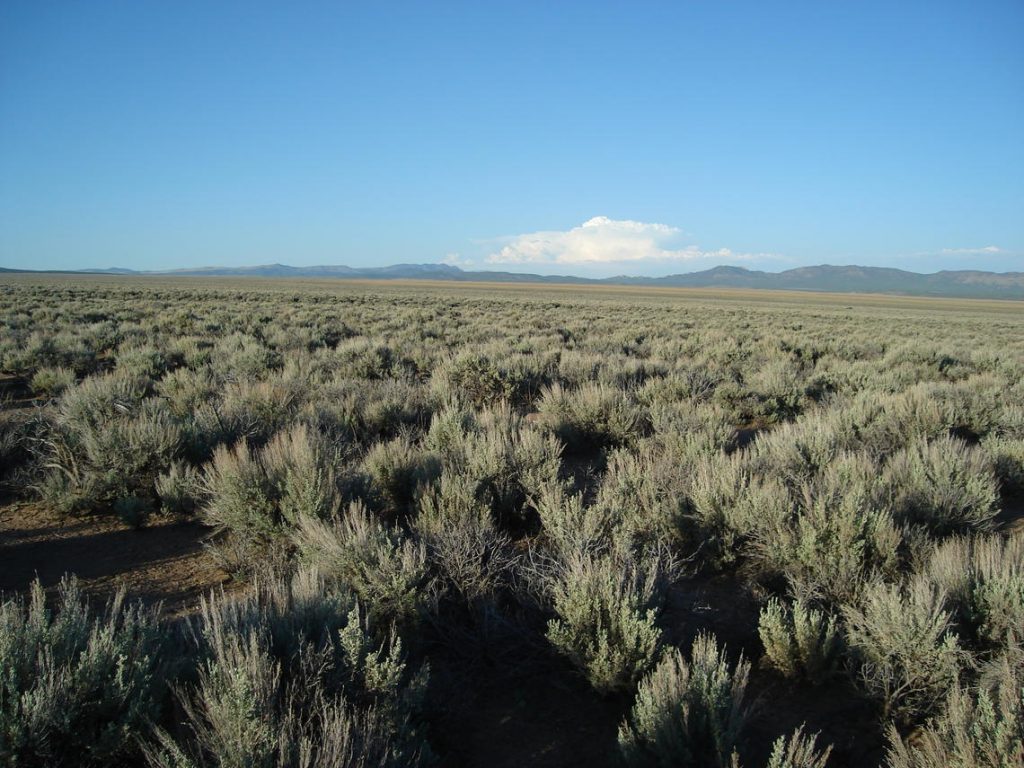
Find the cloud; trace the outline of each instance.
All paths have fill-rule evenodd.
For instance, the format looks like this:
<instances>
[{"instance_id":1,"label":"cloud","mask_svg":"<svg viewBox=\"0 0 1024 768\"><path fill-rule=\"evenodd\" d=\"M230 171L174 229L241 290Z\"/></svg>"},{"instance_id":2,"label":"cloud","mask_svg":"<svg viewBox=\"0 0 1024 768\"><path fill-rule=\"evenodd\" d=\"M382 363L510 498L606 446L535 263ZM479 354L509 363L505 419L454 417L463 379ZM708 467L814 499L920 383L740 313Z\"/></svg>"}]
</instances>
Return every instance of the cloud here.
<instances>
[{"instance_id":1,"label":"cloud","mask_svg":"<svg viewBox=\"0 0 1024 768\"><path fill-rule=\"evenodd\" d=\"M692 261L701 259L740 260L758 257L767 254L737 254L726 248L707 251L693 245L683 245L680 241L683 234L680 229L665 224L623 220L614 220L604 216L597 216L567 231L542 231L515 236L498 251L489 255L486 260L491 263L520 264L564 264L595 265L617 263Z\"/></svg>"},{"instance_id":2,"label":"cloud","mask_svg":"<svg viewBox=\"0 0 1024 768\"><path fill-rule=\"evenodd\" d=\"M464 258L458 252L452 252L445 255L445 256L441 261L442 264L453 266L471 266L475 263L472 259Z\"/></svg>"},{"instance_id":3,"label":"cloud","mask_svg":"<svg viewBox=\"0 0 1024 768\"><path fill-rule=\"evenodd\" d=\"M944 255L949 255L1000 254L1006 251L996 246L991 245L978 248L943 248L940 253Z\"/></svg>"}]
</instances>

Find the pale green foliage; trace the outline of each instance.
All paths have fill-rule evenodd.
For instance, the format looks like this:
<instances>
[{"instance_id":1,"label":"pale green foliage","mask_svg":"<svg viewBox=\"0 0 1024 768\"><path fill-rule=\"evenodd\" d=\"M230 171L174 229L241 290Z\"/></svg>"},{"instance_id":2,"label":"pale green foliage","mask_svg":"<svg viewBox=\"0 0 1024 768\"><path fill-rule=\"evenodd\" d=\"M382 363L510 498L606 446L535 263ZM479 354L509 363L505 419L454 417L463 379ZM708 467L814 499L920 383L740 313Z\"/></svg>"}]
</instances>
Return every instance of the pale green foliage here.
<instances>
[{"instance_id":1,"label":"pale green foliage","mask_svg":"<svg viewBox=\"0 0 1024 768\"><path fill-rule=\"evenodd\" d=\"M317 397L306 404L303 415L325 432L346 440L368 442L375 439L395 437L420 423L430 411L428 395L422 388L404 379L363 380L355 379L331 380L319 390Z\"/></svg>"},{"instance_id":2,"label":"pale green foliage","mask_svg":"<svg viewBox=\"0 0 1024 768\"><path fill-rule=\"evenodd\" d=\"M383 508L392 513L406 513L413 508L421 487L435 479L440 472L440 464L436 455L415 445L408 436L402 436L390 441L376 443L365 456L363 464L372 481L373 489Z\"/></svg>"},{"instance_id":3,"label":"pale green foliage","mask_svg":"<svg viewBox=\"0 0 1024 768\"><path fill-rule=\"evenodd\" d=\"M59 404L59 420L74 431L87 431L136 408L143 399L146 393L146 381L137 378L114 375L87 377L74 388L65 393Z\"/></svg>"},{"instance_id":4,"label":"pale green foliage","mask_svg":"<svg viewBox=\"0 0 1024 768\"><path fill-rule=\"evenodd\" d=\"M619 745L628 765L635 766L713 766L725 768L736 763L735 751L747 716L744 697L751 666L741 657L731 669L724 647L720 649L713 635L701 634L694 642L689 663L677 649L668 650L655 668L641 681L631 712L619 729Z\"/></svg>"},{"instance_id":5,"label":"pale green foliage","mask_svg":"<svg viewBox=\"0 0 1024 768\"><path fill-rule=\"evenodd\" d=\"M655 469L642 459L618 452L612 454L609 467L597 498L587 505L582 493L570 493L563 482L550 482L542 488L535 502L547 545L561 560L566 561L581 553L598 555L609 554L623 562L657 562L671 571L674 566L671 547L678 542L679 502L671 497L658 482Z\"/></svg>"},{"instance_id":6,"label":"pale green foliage","mask_svg":"<svg viewBox=\"0 0 1024 768\"><path fill-rule=\"evenodd\" d=\"M1016 437L996 435L984 439L982 443L983 447L990 457L996 474L1003 489L1017 494L1024 492L1024 437Z\"/></svg>"},{"instance_id":7,"label":"pale green foliage","mask_svg":"<svg viewBox=\"0 0 1024 768\"><path fill-rule=\"evenodd\" d=\"M779 600L771 599L760 613L758 630L764 648L767 664L788 678L802 677L813 683L820 683L835 670L838 636L835 618L811 607L803 601L797 600L788 608Z\"/></svg>"},{"instance_id":8,"label":"pale green foliage","mask_svg":"<svg viewBox=\"0 0 1024 768\"><path fill-rule=\"evenodd\" d=\"M560 466L561 448L556 439L528 426L505 405L486 411L472 421L462 419L458 413L451 414L433 423L429 439L443 446L447 467L465 477L474 485L474 495L489 508L497 521L502 524L521 524L542 487L556 480Z\"/></svg>"},{"instance_id":9,"label":"pale green foliage","mask_svg":"<svg viewBox=\"0 0 1024 768\"><path fill-rule=\"evenodd\" d=\"M270 542L295 525L301 517L326 518L333 514L340 501L328 448L315 432L301 424L279 434L260 452L253 451L244 439L232 448L221 446L215 451L212 462L205 467L203 477L205 497L202 513L207 523L229 532L244 542L254 544Z\"/></svg>"},{"instance_id":10,"label":"pale green foliage","mask_svg":"<svg viewBox=\"0 0 1024 768\"><path fill-rule=\"evenodd\" d=\"M1024 643L1024 538L1019 536L1004 538L995 534L971 539L955 538L941 544L933 552L925 568L926 577L946 592L949 602L967 635L979 642L983 649L1011 648Z\"/></svg>"},{"instance_id":11,"label":"pale green foliage","mask_svg":"<svg viewBox=\"0 0 1024 768\"><path fill-rule=\"evenodd\" d=\"M935 439L945 434L948 428L942 413L942 407L920 386L911 386L904 391L881 395L875 391L862 394L853 403L848 419L851 437L875 458L887 457L910 444L918 441Z\"/></svg>"},{"instance_id":12,"label":"pale green foliage","mask_svg":"<svg viewBox=\"0 0 1024 768\"><path fill-rule=\"evenodd\" d=\"M583 672L595 689L604 692L629 688L654 662L661 639L661 632L656 623L658 612L653 606L658 575L656 571L641 572L633 563L621 563L608 556L581 554L570 557L558 568L551 587L553 607L557 617L548 622L547 639Z\"/></svg>"},{"instance_id":13,"label":"pale green foliage","mask_svg":"<svg viewBox=\"0 0 1024 768\"><path fill-rule=\"evenodd\" d=\"M994 473L983 451L973 448L954 438L942 438L931 442L919 441L894 456L885 467L883 482L894 515L898 521L922 526L938 535L963 531L988 529L998 511L998 488Z\"/></svg>"},{"instance_id":14,"label":"pale green foliage","mask_svg":"<svg viewBox=\"0 0 1024 768\"><path fill-rule=\"evenodd\" d=\"M838 458L844 447L841 432L825 417L815 414L794 423L784 424L758 437L751 447L750 465L757 472L778 479L791 488L799 488L810 481L819 473L827 468Z\"/></svg>"},{"instance_id":15,"label":"pale green foliage","mask_svg":"<svg viewBox=\"0 0 1024 768\"><path fill-rule=\"evenodd\" d=\"M201 513L207 523L246 539L270 539L276 534L277 526L271 488L264 468L257 453L252 450L244 439L232 448L221 446L215 451L212 461L204 468L203 483L206 499Z\"/></svg>"},{"instance_id":16,"label":"pale green foliage","mask_svg":"<svg viewBox=\"0 0 1024 768\"><path fill-rule=\"evenodd\" d=\"M544 390L539 406L544 425L572 449L585 450L602 447L628 444L643 431L643 416L640 408L622 392L602 384L588 383L574 390L565 389L556 384Z\"/></svg>"},{"instance_id":17,"label":"pale green foliage","mask_svg":"<svg viewBox=\"0 0 1024 768\"><path fill-rule=\"evenodd\" d=\"M162 508L166 513L184 515L192 514L199 504L203 493L200 473L193 467L183 462L179 461L171 464L169 468L158 476L155 482L155 489Z\"/></svg>"},{"instance_id":18,"label":"pale green foliage","mask_svg":"<svg viewBox=\"0 0 1024 768\"><path fill-rule=\"evenodd\" d=\"M326 587L313 571L303 571L290 582L264 582L250 598L237 602L221 597L205 602L199 632L207 655L194 690L180 694L190 733L181 741L158 729L155 744L146 750L150 763L156 766L329 766L406 766L419 764L425 752L410 720L419 704L425 677L408 673L399 641L393 635L379 646L371 639L351 602Z\"/></svg>"},{"instance_id":19,"label":"pale green foliage","mask_svg":"<svg viewBox=\"0 0 1024 768\"><path fill-rule=\"evenodd\" d=\"M796 595L804 599L816 598L835 603L853 600L862 586L874 576L889 576L896 571L901 535L875 497L873 463L863 455L841 455L829 467L791 493L787 512L786 492L779 486L769 482L747 497L756 504L747 512L753 558L769 573L778 573L785 577Z\"/></svg>"},{"instance_id":20,"label":"pale green foliage","mask_svg":"<svg viewBox=\"0 0 1024 768\"><path fill-rule=\"evenodd\" d=\"M817 734L809 735L804 734L802 725L788 736L781 736L774 742L772 751L766 768L825 768L832 749L829 745L821 752L817 747Z\"/></svg>"},{"instance_id":21,"label":"pale green foliage","mask_svg":"<svg viewBox=\"0 0 1024 768\"><path fill-rule=\"evenodd\" d=\"M292 540L303 559L354 591L375 620L413 622L422 606L420 591L427 579L426 551L423 545L405 538L399 529L387 527L359 502L352 502L344 514L331 520L324 520L308 514L300 517L292 533Z\"/></svg>"},{"instance_id":22,"label":"pale green foliage","mask_svg":"<svg viewBox=\"0 0 1024 768\"><path fill-rule=\"evenodd\" d=\"M298 424L276 435L263 450L261 457L269 482L274 491L280 516L285 524L293 527L301 517L327 518L336 512L340 502L337 490L337 482L333 467L334 457L325 440L316 432L303 424Z\"/></svg>"},{"instance_id":23,"label":"pale green foliage","mask_svg":"<svg viewBox=\"0 0 1024 768\"><path fill-rule=\"evenodd\" d=\"M155 379L159 378L167 367L168 363L163 353L151 345L126 346L122 345L118 351L116 359L116 367L118 375L127 375Z\"/></svg>"},{"instance_id":24,"label":"pale green foliage","mask_svg":"<svg viewBox=\"0 0 1024 768\"><path fill-rule=\"evenodd\" d=\"M605 505L585 505L582 494L570 494L563 484L555 482L547 485L542 489L537 500L537 509L544 533L552 549L564 560L569 560L575 554L599 553L608 551L616 521L612 510Z\"/></svg>"},{"instance_id":25,"label":"pale green foliage","mask_svg":"<svg viewBox=\"0 0 1024 768\"><path fill-rule=\"evenodd\" d=\"M995 663L976 692L957 686L950 692L940 714L929 722L913 741L904 741L894 727L888 733L889 743L886 765L890 768L1017 768L1024 763L1024 674L1019 663L1015 665L1004 657Z\"/></svg>"},{"instance_id":26,"label":"pale green foliage","mask_svg":"<svg viewBox=\"0 0 1024 768\"><path fill-rule=\"evenodd\" d=\"M694 538L700 542L699 555L715 567L725 567L733 564L740 553L740 542L748 527L744 505L740 502L747 495L751 485L751 476L740 455L715 454L701 459L695 468L691 482L688 497L688 514L695 524L697 532Z\"/></svg>"},{"instance_id":27,"label":"pale green foliage","mask_svg":"<svg viewBox=\"0 0 1024 768\"><path fill-rule=\"evenodd\" d=\"M656 597L682 564L701 580L712 571L836 616L842 605L870 619L865 641L843 660L875 696L900 698L899 680L922 673L937 691L954 654L931 635L906 594L890 613L871 608L873 585L917 578L934 582L950 627L976 658L956 654L960 685L974 698L978 666L1020 645L1021 605L1017 544L973 542L961 552L939 547L949 536L1016 524L1024 423L1024 336L1020 314L993 306L941 313L894 298L867 305L807 295L806 306L747 297L742 303L659 291L407 284L255 283L90 278L88 285L46 276L0 277L0 467L5 492L26 495L35 490L64 512L109 513L128 504L186 513L195 505L205 519L226 529L212 547L229 569L257 577L264 564L291 568L293 556L315 558L318 546L347 565L299 601L289 598L267 620L272 661L280 666L279 692L319 686L299 670L299 647L332 648L324 694L273 705L271 728L309 749L296 762L330 764L318 734L344 730L352 736L329 749L359 755L359 732L378 745L396 737L382 704L351 684L337 701L345 666L340 637L357 595L372 647L388 658L390 621L412 615L427 619L402 640L432 654L443 640L487 639L488 662L507 659L505 641L535 629L539 609L560 629L567 655L596 679L632 679L657 638ZM369 510L360 525L347 525L334 512L357 499ZM883 652L874 667L864 661L879 646L916 646L920 655ZM297 519L313 521L306 550L296 551ZM32 377L53 401L26 408ZM570 575L584 559L605 576ZM780 758L795 761L801 752L787 741ZM898 714L920 727L924 712ZM657 569L656 587L636 575ZM901 628L879 633L878 621Z\"/></svg>"},{"instance_id":28,"label":"pale green foliage","mask_svg":"<svg viewBox=\"0 0 1024 768\"><path fill-rule=\"evenodd\" d=\"M500 362L484 354L465 352L455 357L444 361L434 369L431 381L432 390L445 401L460 402L479 408L496 404L503 401L522 401L528 399L536 384L536 376L529 370L524 361L505 354Z\"/></svg>"},{"instance_id":29,"label":"pale green foliage","mask_svg":"<svg viewBox=\"0 0 1024 768\"><path fill-rule=\"evenodd\" d=\"M259 340L248 334L236 332L232 334L221 336L215 343L210 362L213 369L221 378L238 380L263 378L269 369L276 368L280 365L279 357Z\"/></svg>"},{"instance_id":30,"label":"pale green foliage","mask_svg":"<svg viewBox=\"0 0 1024 768\"><path fill-rule=\"evenodd\" d=\"M713 404L704 404L694 400L684 399L679 401L658 399L672 384L666 384L666 379L654 379L639 393L648 404L654 440L672 454L689 457L712 454L730 447L735 443L737 433L728 413L722 408Z\"/></svg>"},{"instance_id":31,"label":"pale green foliage","mask_svg":"<svg viewBox=\"0 0 1024 768\"><path fill-rule=\"evenodd\" d=\"M260 445L292 423L304 400L306 383L297 379L275 375L259 380L244 378L237 380L229 379L227 384L217 387L223 392L220 400L209 400L194 409L191 415L189 428L191 449L197 458L202 459L209 455L217 444L233 443L243 438L253 445Z\"/></svg>"},{"instance_id":32,"label":"pale green foliage","mask_svg":"<svg viewBox=\"0 0 1024 768\"><path fill-rule=\"evenodd\" d=\"M0 763L13 766L106 765L132 753L150 718L157 716L160 698L159 632L154 611L126 604L124 590L119 590L101 613L92 614L74 579L62 581L54 609L49 611L41 584L35 580L27 603L17 599L3 599L0 611Z\"/></svg>"},{"instance_id":33,"label":"pale green foliage","mask_svg":"<svg viewBox=\"0 0 1024 768\"><path fill-rule=\"evenodd\" d=\"M951 629L951 617L944 607L945 594L919 578L904 587L876 583L865 590L859 605L844 608L846 639L858 663L858 679L867 694L880 702L885 717L893 716L904 722L929 713L947 690L957 682L964 656Z\"/></svg>"},{"instance_id":34,"label":"pale green foliage","mask_svg":"<svg viewBox=\"0 0 1024 768\"><path fill-rule=\"evenodd\" d=\"M659 453L650 443L644 443L635 452L621 448L610 453L607 460L607 466L593 505L614 522L612 534L613 546L623 552L630 551L638 557L657 551L663 552L670 548L691 545L681 534L685 524L685 493L687 485L685 470L668 454Z\"/></svg>"},{"instance_id":35,"label":"pale green foliage","mask_svg":"<svg viewBox=\"0 0 1024 768\"><path fill-rule=\"evenodd\" d=\"M70 369L61 367L48 367L39 369L33 374L30 385L33 392L40 393L50 397L56 397L75 385L76 378L74 371Z\"/></svg>"},{"instance_id":36,"label":"pale green foliage","mask_svg":"<svg viewBox=\"0 0 1024 768\"><path fill-rule=\"evenodd\" d=\"M180 455L184 445L184 434L177 420L163 402L155 399L145 399L145 383L141 380L112 375L85 379L61 398L52 433L43 450L43 464L49 472L39 487L45 499L62 512L89 511L124 496L152 494L156 477Z\"/></svg>"}]
</instances>

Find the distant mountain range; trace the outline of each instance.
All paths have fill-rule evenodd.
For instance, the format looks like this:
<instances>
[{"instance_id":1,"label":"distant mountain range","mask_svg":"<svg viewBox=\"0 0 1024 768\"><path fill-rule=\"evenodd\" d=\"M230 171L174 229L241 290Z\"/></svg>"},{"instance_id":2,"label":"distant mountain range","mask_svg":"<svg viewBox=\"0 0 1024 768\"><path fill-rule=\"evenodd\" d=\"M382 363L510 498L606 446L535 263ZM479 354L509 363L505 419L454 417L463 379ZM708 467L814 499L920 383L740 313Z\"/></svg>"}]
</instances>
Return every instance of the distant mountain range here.
<instances>
[{"instance_id":1,"label":"distant mountain range","mask_svg":"<svg viewBox=\"0 0 1024 768\"><path fill-rule=\"evenodd\" d=\"M407 279L517 283L553 283L679 287L710 287L888 294L1024 300L1024 272L946 271L924 274L889 268L827 265L797 268L775 273L722 265L705 271L656 277L621 276L599 279L565 276L547 276L495 271L470 271L443 264L404 264L375 268L355 268L339 265L296 267L277 264L250 267L216 267L159 271L140 271L118 268L74 271L78 274L197 276L230 276L357 279ZM33 271L0 268L0 272L29 272Z\"/></svg>"}]
</instances>

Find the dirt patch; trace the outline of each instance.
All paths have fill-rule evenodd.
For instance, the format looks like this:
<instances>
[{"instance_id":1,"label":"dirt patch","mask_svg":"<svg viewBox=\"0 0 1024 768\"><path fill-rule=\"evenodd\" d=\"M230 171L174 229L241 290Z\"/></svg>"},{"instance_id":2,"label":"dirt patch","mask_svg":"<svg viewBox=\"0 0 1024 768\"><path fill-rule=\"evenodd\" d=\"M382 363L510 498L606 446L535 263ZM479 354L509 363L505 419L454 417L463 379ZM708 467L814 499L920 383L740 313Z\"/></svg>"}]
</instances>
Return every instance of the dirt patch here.
<instances>
[{"instance_id":1,"label":"dirt patch","mask_svg":"<svg viewBox=\"0 0 1024 768\"><path fill-rule=\"evenodd\" d=\"M37 574L45 588L54 587L66 573L77 575L87 592L100 596L110 594L123 583L130 597L150 603L162 602L165 614L176 615L193 611L200 596L216 586L229 584L229 577L216 564L203 543L210 530L192 521L159 520L138 531L109 516L67 519L37 505L20 503L0 509L0 592L24 592Z\"/></svg>"},{"instance_id":2,"label":"dirt patch","mask_svg":"<svg viewBox=\"0 0 1024 768\"><path fill-rule=\"evenodd\" d=\"M444 711L435 711L431 719L431 742L443 757L439 763L440 768L473 768L477 766L511 768L520 766L602 768L620 765L616 740L617 727L628 705L626 701L596 696L584 679L569 669L555 668L554 664L527 663L518 668L477 666L461 670L440 660L431 672L447 682L438 698L443 702Z\"/></svg>"},{"instance_id":3,"label":"dirt patch","mask_svg":"<svg viewBox=\"0 0 1024 768\"><path fill-rule=\"evenodd\" d=\"M754 667L748 689L752 709L751 718L745 731L744 764L756 766L767 764L773 742L780 736L788 735L803 724L806 734L819 734L818 746L831 745L833 749L829 764L830 768L863 768L880 765L885 754L885 742L881 723L873 706L858 693L841 673L829 683L818 686L795 684L771 672Z\"/></svg>"}]
</instances>

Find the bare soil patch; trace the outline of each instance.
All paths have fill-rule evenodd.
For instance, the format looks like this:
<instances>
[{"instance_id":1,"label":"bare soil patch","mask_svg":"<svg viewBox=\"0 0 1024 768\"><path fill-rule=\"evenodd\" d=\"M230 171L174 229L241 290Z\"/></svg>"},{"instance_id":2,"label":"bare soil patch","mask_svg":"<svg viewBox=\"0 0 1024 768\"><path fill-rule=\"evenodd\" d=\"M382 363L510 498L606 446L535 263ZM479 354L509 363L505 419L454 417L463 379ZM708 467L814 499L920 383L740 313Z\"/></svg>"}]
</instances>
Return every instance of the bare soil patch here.
<instances>
[{"instance_id":1,"label":"bare soil patch","mask_svg":"<svg viewBox=\"0 0 1024 768\"><path fill-rule=\"evenodd\" d=\"M5 593L25 591L37 575L46 589L55 586L65 574L76 574L86 592L99 596L109 595L124 584L129 596L151 604L161 602L165 613L174 616L194 610L201 595L220 585L229 585L229 577L217 565L203 543L210 529L191 521L157 519L145 528L134 530L112 516L97 516L69 519L35 504L15 503L0 509L0 589Z\"/></svg>"}]
</instances>

